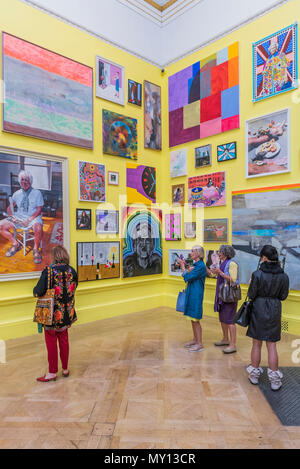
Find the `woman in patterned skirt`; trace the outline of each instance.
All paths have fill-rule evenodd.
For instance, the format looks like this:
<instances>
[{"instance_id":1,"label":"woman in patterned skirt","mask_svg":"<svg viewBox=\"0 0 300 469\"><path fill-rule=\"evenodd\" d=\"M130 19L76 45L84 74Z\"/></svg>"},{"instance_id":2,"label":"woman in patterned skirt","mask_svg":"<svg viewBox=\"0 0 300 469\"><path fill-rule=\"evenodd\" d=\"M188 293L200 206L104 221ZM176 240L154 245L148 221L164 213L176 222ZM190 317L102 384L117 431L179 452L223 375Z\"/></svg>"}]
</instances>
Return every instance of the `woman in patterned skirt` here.
<instances>
[{"instance_id":1,"label":"woman in patterned skirt","mask_svg":"<svg viewBox=\"0 0 300 469\"><path fill-rule=\"evenodd\" d=\"M66 249L61 246L56 246L52 252L53 263L50 266L51 283L49 287L55 289L54 304L54 309L52 326L44 326L45 336L45 340L48 354L49 372L41 377L37 378L37 381L44 382L55 381L58 370L58 359L57 340L59 345L63 377L69 377L69 372L68 368L69 350L68 329L77 319L74 304L75 300L74 297L78 282L77 272L69 265L69 255ZM39 297L43 296L47 292L48 278L48 267L43 270L39 280L33 291L34 296Z\"/></svg>"}]
</instances>

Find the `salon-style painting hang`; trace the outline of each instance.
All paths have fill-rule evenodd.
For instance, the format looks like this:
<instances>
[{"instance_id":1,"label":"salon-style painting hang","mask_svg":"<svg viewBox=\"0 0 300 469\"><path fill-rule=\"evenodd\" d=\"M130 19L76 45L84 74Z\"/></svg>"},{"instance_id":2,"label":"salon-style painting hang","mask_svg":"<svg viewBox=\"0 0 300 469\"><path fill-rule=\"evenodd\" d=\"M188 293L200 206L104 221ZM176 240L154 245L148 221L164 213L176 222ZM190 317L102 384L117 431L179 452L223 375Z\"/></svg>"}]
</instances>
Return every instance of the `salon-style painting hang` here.
<instances>
[{"instance_id":1,"label":"salon-style painting hang","mask_svg":"<svg viewBox=\"0 0 300 469\"><path fill-rule=\"evenodd\" d=\"M208 57L199 61L169 77L169 143L170 147L182 144L238 128L240 124L239 113L239 43L237 42Z\"/></svg>"},{"instance_id":2,"label":"salon-style painting hang","mask_svg":"<svg viewBox=\"0 0 300 469\"><path fill-rule=\"evenodd\" d=\"M2 37L3 52L2 61L3 80L5 96L3 103L3 130L5 131L91 149L93 148L93 69L68 58L11 35L3 32Z\"/></svg>"},{"instance_id":3,"label":"salon-style painting hang","mask_svg":"<svg viewBox=\"0 0 300 469\"><path fill-rule=\"evenodd\" d=\"M147 205L151 205L152 203L156 203L156 170L155 168L143 165L127 164L127 203L128 205L137 203L141 203Z\"/></svg>"},{"instance_id":4,"label":"salon-style painting hang","mask_svg":"<svg viewBox=\"0 0 300 469\"><path fill-rule=\"evenodd\" d=\"M96 95L97 97L123 105L125 104L125 68L122 66L112 62L99 56L96 56Z\"/></svg>"},{"instance_id":5,"label":"salon-style painting hang","mask_svg":"<svg viewBox=\"0 0 300 469\"><path fill-rule=\"evenodd\" d=\"M297 22L259 41L253 43L253 100L254 102L292 90L298 87L297 54Z\"/></svg>"},{"instance_id":6,"label":"salon-style painting hang","mask_svg":"<svg viewBox=\"0 0 300 469\"><path fill-rule=\"evenodd\" d=\"M102 110L103 128L103 153L123 157L134 160L137 160L137 119L132 118L125 116L104 109Z\"/></svg>"},{"instance_id":7,"label":"salon-style painting hang","mask_svg":"<svg viewBox=\"0 0 300 469\"><path fill-rule=\"evenodd\" d=\"M162 148L162 141L161 118L161 87L144 80L144 145L146 149L161 150Z\"/></svg>"}]
</instances>

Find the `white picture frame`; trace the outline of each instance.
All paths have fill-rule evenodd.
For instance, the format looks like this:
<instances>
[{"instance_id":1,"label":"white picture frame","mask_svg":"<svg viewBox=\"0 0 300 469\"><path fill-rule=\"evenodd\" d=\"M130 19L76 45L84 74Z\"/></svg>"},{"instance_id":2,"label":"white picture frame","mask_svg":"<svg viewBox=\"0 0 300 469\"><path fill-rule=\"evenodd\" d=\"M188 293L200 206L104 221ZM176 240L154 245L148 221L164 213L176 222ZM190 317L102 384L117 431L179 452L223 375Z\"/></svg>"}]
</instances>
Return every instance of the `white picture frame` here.
<instances>
[{"instance_id":1,"label":"white picture frame","mask_svg":"<svg viewBox=\"0 0 300 469\"><path fill-rule=\"evenodd\" d=\"M95 74L96 78L95 83L95 89L96 97L119 104L125 106L125 67L100 56L96 55L96 65Z\"/></svg>"},{"instance_id":2,"label":"white picture frame","mask_svg":"<svg viewBox=\"0 0 300 469\"><path fill-rule=\"evenodd\" d=\"M286 108L274 112L250 119L245 122L245 178L250 178L275 175L276 174L290 173L290 108Z\"/></svg>"}]
</instances>

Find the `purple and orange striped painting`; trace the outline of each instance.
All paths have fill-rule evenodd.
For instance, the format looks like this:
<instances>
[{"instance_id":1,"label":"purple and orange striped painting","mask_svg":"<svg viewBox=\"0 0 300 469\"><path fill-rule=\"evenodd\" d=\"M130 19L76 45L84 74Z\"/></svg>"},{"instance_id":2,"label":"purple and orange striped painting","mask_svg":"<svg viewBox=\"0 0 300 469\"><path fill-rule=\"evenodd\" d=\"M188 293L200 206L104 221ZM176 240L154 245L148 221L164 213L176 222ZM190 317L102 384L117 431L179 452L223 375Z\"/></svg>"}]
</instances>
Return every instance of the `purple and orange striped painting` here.
<instances>
[{"instance_id":1,"label":"purple and orange striped painting","mask_svg":"<svg viewBox=\"0 0 300 469\"><path fill-rule=\"evenodd\" d=\"M86 148L93 148L93 69L63 56L6 33L2 33L3 55L3 80L5 84L5 97L3 105L3 130L24 135L45 139Z\"/></svg>"}]
</instances>

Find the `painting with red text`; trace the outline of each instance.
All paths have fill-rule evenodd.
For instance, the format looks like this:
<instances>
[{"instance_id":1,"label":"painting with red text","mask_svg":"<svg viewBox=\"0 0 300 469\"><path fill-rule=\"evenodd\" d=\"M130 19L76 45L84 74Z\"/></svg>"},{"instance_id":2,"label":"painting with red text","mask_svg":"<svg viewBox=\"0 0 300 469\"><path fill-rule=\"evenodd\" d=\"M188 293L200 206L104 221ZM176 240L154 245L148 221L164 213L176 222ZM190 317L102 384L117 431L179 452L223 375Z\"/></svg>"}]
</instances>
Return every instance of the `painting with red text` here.
<instances>
[{"instance_id":1,"label":"painting with red text","mask_svg":"<svg viewBox=\"0 0 300 469\"><path fill-rule=\"evenodd\" d=\"M221 206L226 205L226 183L225 172L217 172L213 173L199 176L191 177L188 180L188 200L189 206L193 208L196 207L206 207Z\"/></svg>"}]
</instances>

